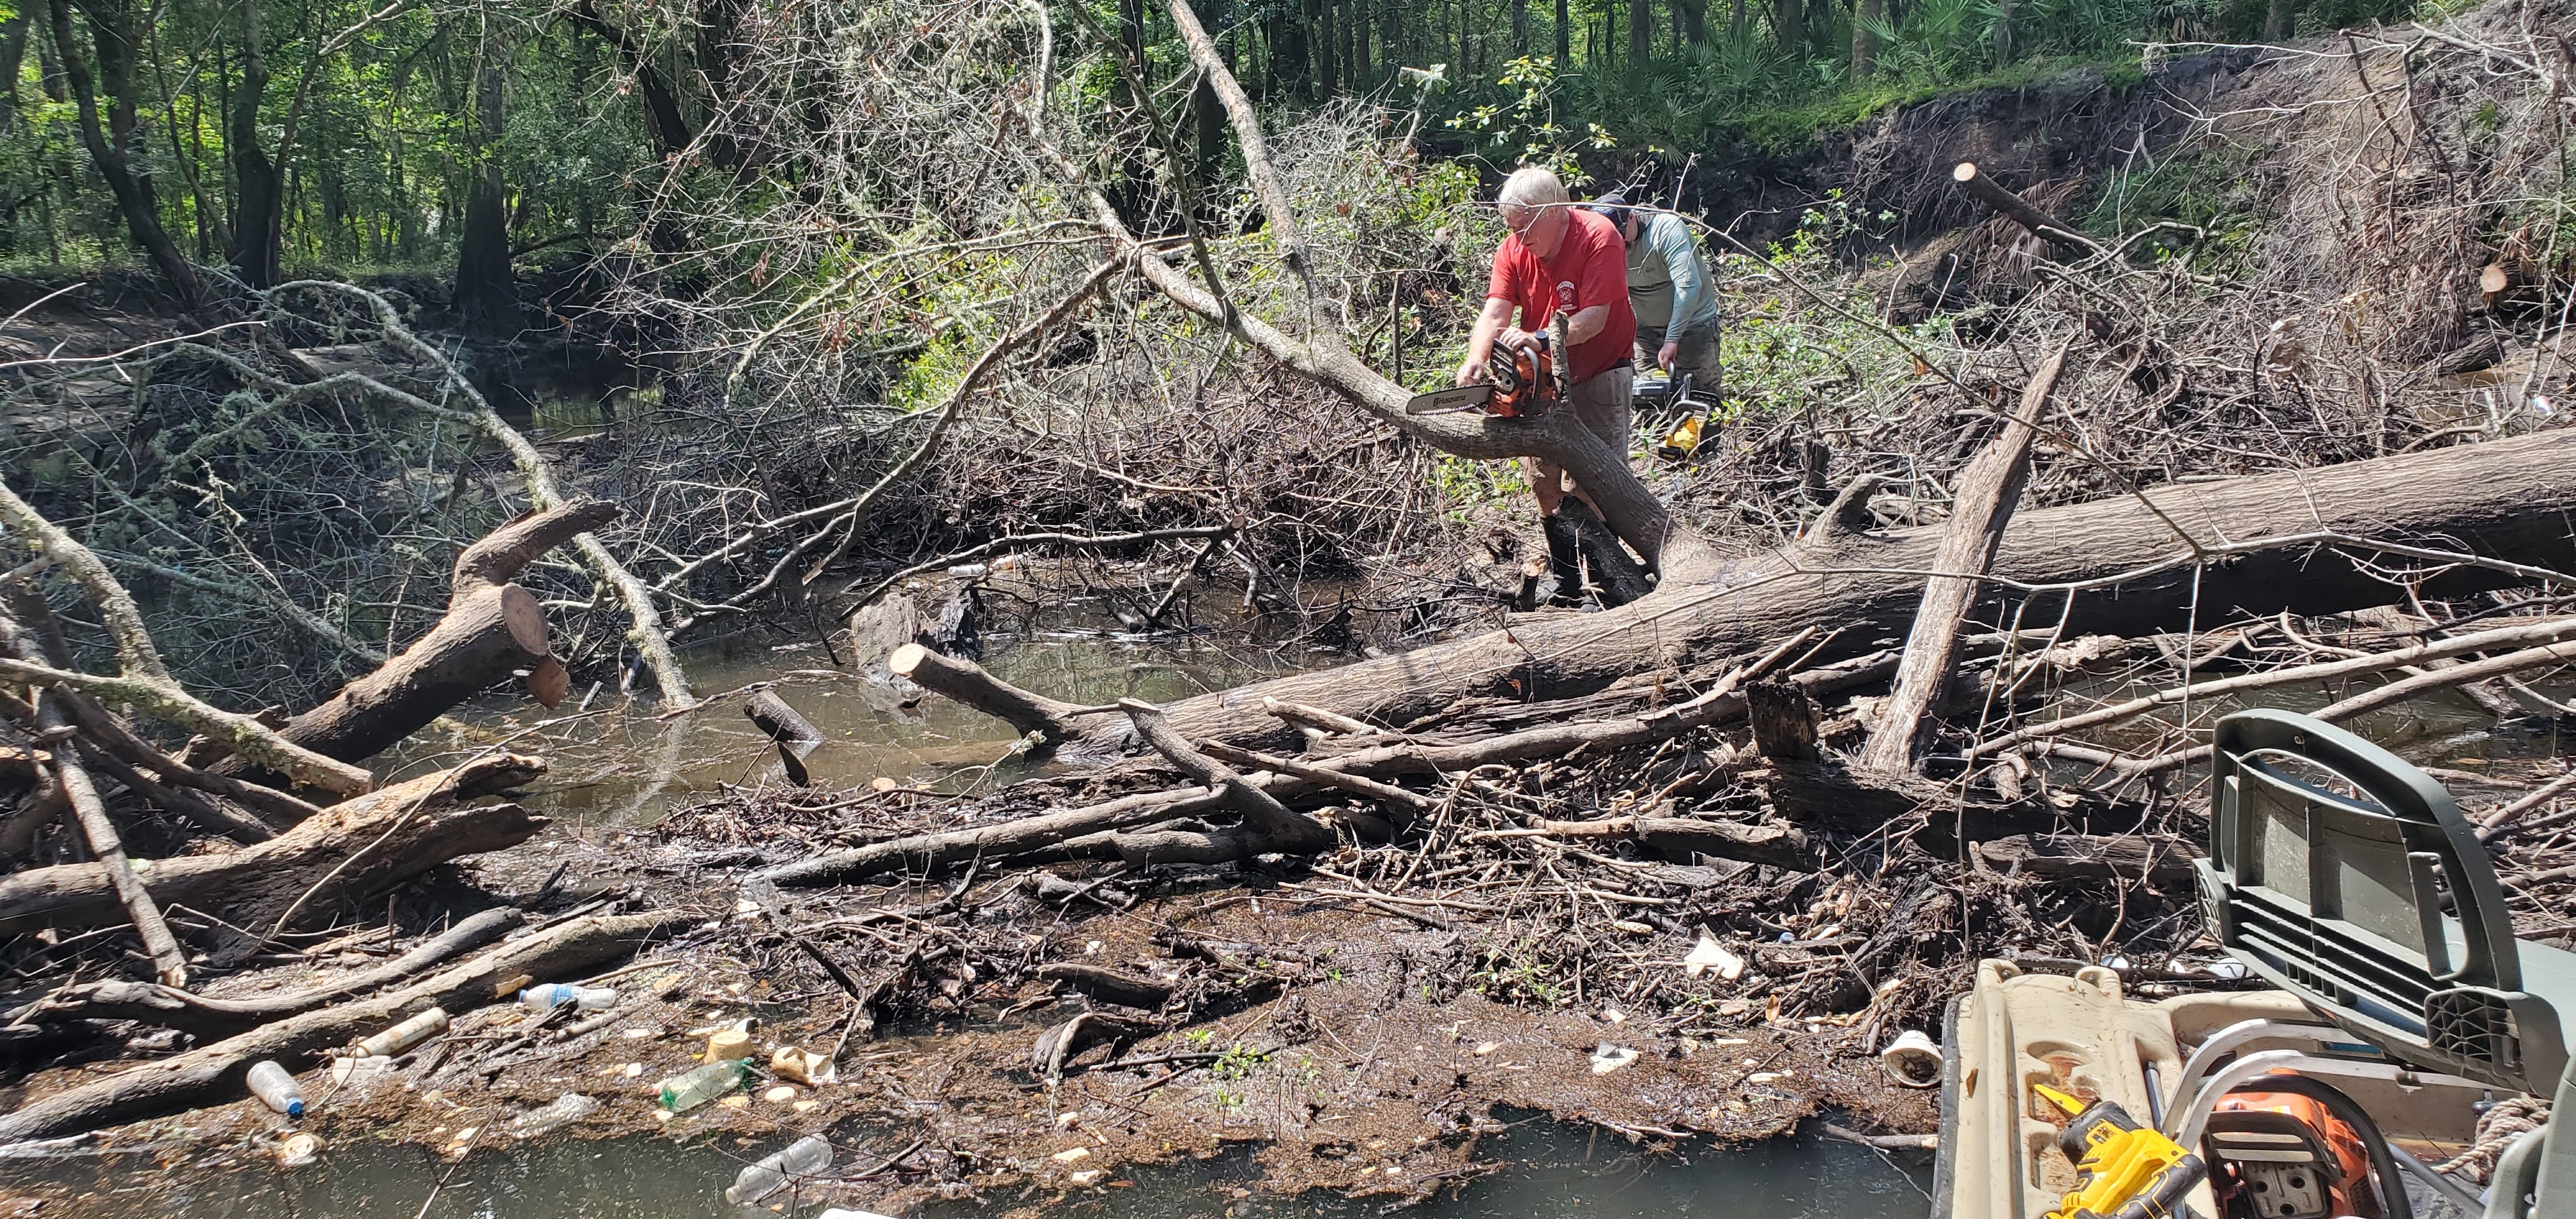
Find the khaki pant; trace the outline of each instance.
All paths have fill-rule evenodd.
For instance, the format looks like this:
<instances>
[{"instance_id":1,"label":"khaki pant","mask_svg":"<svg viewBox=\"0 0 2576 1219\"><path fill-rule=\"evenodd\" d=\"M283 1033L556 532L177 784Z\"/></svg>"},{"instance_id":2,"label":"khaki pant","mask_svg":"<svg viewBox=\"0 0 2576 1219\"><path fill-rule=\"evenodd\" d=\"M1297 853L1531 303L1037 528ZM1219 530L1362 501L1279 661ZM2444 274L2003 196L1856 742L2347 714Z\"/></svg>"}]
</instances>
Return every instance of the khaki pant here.
<instances>
[{"instance_id":1,"label":"khaki pant","mask_svg":"<svg viewBox=\"0 0 2576 1219\"><path fill-rule=\"evenodd\" d=\"M1573 411L1578 420L1623 460L1632 452L1634 369L1623 365L1605 371L1571 387L1569 400L1558 408ZM1535 457L1527 459L1533 489L1543 514L1554 514L1572 482L1563 469L1552 462Z\"/></svg>"},{"instance_id":2,"label":"khaki pant","mask_svg":"<svg viewBox=\"0 0 2576 1219\"><path fill-rule=\"evenodd\" d=\"M1706 401L1716 400L1723 385L1717 329L1711 327L1704 330L1684 330L1678 336L1674 366L1666 372L1677 380L1686 373L1692 380L1693 396ZM1656 368L1656 359L1667 336L1665 328L1651 327L1641 323L1638 328L1635 351L1638 368Z\"/></svg>"}]
</instances>

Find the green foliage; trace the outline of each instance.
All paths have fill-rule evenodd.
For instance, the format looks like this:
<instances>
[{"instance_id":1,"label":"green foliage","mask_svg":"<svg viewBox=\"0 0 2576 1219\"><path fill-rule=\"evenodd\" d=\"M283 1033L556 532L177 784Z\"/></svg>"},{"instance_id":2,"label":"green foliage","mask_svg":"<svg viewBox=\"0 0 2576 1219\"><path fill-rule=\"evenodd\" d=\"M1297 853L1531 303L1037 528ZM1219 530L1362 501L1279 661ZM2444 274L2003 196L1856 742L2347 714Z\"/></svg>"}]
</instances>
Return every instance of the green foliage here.
<instances>
[{"instance_id":1,"label":"green foliage","mask_svg":"<svg viewBox=\"0 0 2576 1219\"><path fill-rule=\"evenodd\" d=\"M2190 244L2223 263L2249 253L2260 224L2269 217L2267 184L2254 173L2251 154L2223 148L2171 157L2148 168L2128 167L2112 177L2092 207L2076 222L2086 230L2106 234L2131 234L2161 223L2186 225L2206 233L2206 239L2175 231L2148 239L2146 249L2176 251Z\"/></svg>"},{"instance_id":2,"label":"green foliage","mask_svg":"<svg viewBox=\"0 0 2576 1219\"><path fill-rule=\"evenodd\" d=\"M1495 84L1503 91L1494 100L1473 107L1448 119L1445 126L1466 136L1475 152L1503 166L1538 165L1552 169L1570 188L1588 184L1591 179L1579 162L1579 152L1612 148L1616 139L1598 122L1584 122L1579 133L1558 122L1560 82L1552 57L1518 57L1508 63Z\"/></svg>"}]
</instances>

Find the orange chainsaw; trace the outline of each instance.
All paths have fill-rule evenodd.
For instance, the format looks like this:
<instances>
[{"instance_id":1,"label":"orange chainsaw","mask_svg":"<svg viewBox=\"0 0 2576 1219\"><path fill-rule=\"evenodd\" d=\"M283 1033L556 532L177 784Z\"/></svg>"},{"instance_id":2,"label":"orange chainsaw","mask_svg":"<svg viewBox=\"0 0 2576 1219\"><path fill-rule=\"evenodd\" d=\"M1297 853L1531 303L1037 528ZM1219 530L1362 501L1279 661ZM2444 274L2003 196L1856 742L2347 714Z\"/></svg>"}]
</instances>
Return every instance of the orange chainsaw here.
<instances>
[{"instance_id":1,"label":"orange chainsaw","mask_svg":"<svg viewBox=\"0 0 2576 1219\"><path fill-rule=\"evenodd\" d=\"M1417 395L1407 402L1406 414L1416 416L1479 409L1501 417L1539 417L1551 412L1567 391L1564 369L1555 356L1565 349L1566 319L1561 313L1552 320L1548 331L1534 335L1535 343L1525 347L1508 347L1498 342L1488 355L1488 381Z\"/></svg>"}]
</instances>

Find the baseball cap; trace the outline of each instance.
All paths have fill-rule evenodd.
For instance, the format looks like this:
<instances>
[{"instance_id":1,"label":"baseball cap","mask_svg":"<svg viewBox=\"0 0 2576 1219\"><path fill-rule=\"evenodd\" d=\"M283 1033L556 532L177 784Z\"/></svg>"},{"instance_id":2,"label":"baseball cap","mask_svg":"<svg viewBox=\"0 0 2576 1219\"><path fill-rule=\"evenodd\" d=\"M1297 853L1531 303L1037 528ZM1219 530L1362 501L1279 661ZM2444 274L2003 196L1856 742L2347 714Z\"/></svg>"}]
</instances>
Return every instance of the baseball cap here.
<instances>
[{"instance_id":1,"label":"baseball cap","mask_svg":"<svg viewBox=\"0 0 2576 1219\"><path fill-rule=\"evenodd\" d=\"M1610 221L1613 226L1624 233L1626 224L1631 215L1629 203L1622 192L1614 191L1596 198L1591 205L1591 210Z\"/></svg>"}]
</instances>

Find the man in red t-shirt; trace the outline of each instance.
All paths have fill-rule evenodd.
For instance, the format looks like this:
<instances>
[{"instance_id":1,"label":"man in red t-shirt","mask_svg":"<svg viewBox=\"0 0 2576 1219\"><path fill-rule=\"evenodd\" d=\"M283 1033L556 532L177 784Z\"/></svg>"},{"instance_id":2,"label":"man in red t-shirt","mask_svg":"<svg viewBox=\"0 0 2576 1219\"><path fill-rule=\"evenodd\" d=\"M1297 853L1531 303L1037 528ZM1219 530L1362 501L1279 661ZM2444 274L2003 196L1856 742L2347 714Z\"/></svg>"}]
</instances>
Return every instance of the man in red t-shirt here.
<instances>
[{"instance_id":1,"label":"man in red t-shirt","mask_svg":"<svg viewBox=\"0 0 2576 1219\"><path fill-rule=\"evenodd\" d=\"M1568 314L1569 351L1555 356L1568 361L1569 401L1561 403L1623 459L1631 448L1633 371L1629 358L1637 327L1627 288L1625 239L1604 218L1572 204L1564 184L1548 169L1526 166L1509 176L1496 205L1511 233L1496 252L1486 300L1456 379L1462 387L1488 378L1487 362L1496 342L1525 347L1561 312ZM1559 583L1557 599L1570 601L1579 585L1573 531L1555 516L1568 489L1564 471L1553 462L1531 457L1528 464ZM1570 489L1589 502L1579 486ZM1508 325L1517 311L1519 326Z\"/></svg>"}]
</instances>

